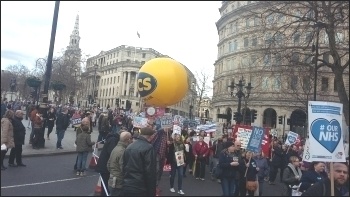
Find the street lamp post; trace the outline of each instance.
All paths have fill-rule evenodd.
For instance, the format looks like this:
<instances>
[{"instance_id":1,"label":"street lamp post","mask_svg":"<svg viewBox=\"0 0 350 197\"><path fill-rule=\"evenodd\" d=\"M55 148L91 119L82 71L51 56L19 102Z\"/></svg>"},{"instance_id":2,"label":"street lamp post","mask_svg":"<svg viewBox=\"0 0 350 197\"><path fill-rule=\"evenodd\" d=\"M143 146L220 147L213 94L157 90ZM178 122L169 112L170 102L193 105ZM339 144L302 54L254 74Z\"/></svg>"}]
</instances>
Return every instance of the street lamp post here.
<instances>
[{"instance_id":1,"label":"street lamp post","mask_svg":"<svg viewBox=\"0 0 350 197\"><path fill-rule=\"evenodd\" d=\"M324 27L325 25L326 24L321 22L317 22L314 24L314 28L316 28L316 40L315 44L312 45L312 52L315 52L314 64L314 88L313 97L314 101L316 101L317 85L317 72L320 67L318 65L319 47L319 38L320 28Z\"/></svg>"},{"instance_id":2,"label":"street lamp post","mask_svg":"<svg viewBox=\"0 0 350 197\"><path fill-rule=\"evenodd\" d=\"M94 66L95 73L94 71L94 75L93 88L92 96L93 100L94 103L95 101L95 93L96 79L97 72L98 66L96 63Z\"/></svg>"},{"instance_id":3,"label":"street lamp post","mask_svg":"<svg viewBox=\"0 0 350 197\"><path fill-rule=\"evenodd\" d=\"M251 83L250 81L247 86L245 86L246 91L244 94L243 89L243 88L245 84L243 81L243 76L239 81L238 85L237 83L236 85L233 80L230 85L228 87L230 88L231 92L231 97L237 96L236 97L238 98L238 102L237 113L236 113L238 117L236 117L236 123L239 124L240 124L242 120L241 107L242 98L246 99L249 98L251 91L252 88ZM236 86L237 87L237 91L235 95L234 93L234 90Z\"/></svg>"}]
</instances>

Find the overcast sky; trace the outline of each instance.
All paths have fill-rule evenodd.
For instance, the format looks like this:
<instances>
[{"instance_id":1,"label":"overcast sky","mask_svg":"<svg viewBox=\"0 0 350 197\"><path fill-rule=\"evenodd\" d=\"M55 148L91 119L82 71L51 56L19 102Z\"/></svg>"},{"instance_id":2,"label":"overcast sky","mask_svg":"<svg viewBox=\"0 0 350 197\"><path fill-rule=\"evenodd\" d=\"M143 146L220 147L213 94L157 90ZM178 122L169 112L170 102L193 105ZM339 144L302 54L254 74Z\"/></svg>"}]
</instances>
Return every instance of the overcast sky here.
<instances>
[{"instance_id":1,"label":"overcast sky","mask_svg":"<svg viewBox=\"0 0 350 197\"><path fill-rule=\"evenodd\" d=\"M99 1L93 2L78 2L62 1L60 5L54 55L58 56L62 50L66 48L69 43L69 37L73 30L76 16L79 12L80 24L79 28L81 37L80 46L84 54L92 56L96 55L102 50L106 51L121 45L128 45L155 49L161 53L168 55L187 66L193 72L204 70L212 75L214 70L213 64L217 56L217 50L218 36L215 23L220 17L218 9L222 1L202 2L146 2L103 2ZM33 69L36 59L46 57L48 53L53 16L55 1L49 1L35 2L1 1L1 65L2 69L11 64L21 63ZM142 38L137 38L137 30Z\"/></svg>"}]
</instances>

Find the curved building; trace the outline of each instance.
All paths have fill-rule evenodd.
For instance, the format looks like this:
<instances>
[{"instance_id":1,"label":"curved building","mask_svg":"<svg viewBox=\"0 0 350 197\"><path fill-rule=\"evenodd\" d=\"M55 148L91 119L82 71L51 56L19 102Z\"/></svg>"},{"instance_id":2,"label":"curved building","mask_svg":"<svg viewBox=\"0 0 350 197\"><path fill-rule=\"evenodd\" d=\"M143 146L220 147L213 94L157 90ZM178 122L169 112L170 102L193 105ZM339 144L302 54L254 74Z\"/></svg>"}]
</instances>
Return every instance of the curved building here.
<instances>
[{"instance_id":1,"label":"curved building","mask_svg":"<svg viewBox=\"0 0 350 197\"><path fill-rule=\"evenodd\" d=\"M293 32L293 36L286 31L278 35L276 28L291 21L292 17L262 11L267 4L256 1L223 1L220 10L221 18L216 22L219 38L217 59L214 64L215 70L213 84L212 114L213 119L221 123L234 124L233 114L238 111L237 85L241 79L244 85L242 89L245 94L241 100L241 111L244 115L244 123L259 126L275 128L280 136L283 134L283 117L285 117L285 132L291 130L305 136L305 129L307 101L313 99L313 78L304 65L312 65L311 46L307 49L306 44L309 39L316 39L311 36L311 31L306 27L300 28L299 33ZM317 100L340 102L339 101L334 75L329 68L323 67L318 70L317 91ZM328 54L322 53L326 48L327 37L322 29L319 33L320 57L327 61L331 61ZM339 42L349 43L348 27L346 31L339 31ZM349 77L347 68L344 77L344 83L349 97ZM252 114L249 112L253 109L257 111L257 119L252 123ZM305 14L304 9L288 10L294 14L298 13ZM252 88L248 98L245 86L246 87L250 81ZM310 51L308 54L296 53L299 51ZM235 84L233 91L229 86ZM282 125L278 122L282 116ZM349 58L347 54L344 58Z\"/></svg>"}]
</instances>

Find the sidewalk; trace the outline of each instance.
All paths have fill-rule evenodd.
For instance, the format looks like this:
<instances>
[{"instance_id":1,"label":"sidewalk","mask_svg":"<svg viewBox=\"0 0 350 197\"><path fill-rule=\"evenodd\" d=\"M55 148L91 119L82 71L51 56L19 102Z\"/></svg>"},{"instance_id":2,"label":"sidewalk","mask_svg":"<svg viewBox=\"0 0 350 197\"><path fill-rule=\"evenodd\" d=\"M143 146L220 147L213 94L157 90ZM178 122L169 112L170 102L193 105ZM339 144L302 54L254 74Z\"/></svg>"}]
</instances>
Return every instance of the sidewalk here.
<instances>
[{"instance_id":1,"label":"sidewalk","mask_svg":"<svg viewBox=\"0 0 350 197\"><path fill-rule=\"evenodd\" d=\"M75 153L76 149L74 145L76 138L76 133L72 127L70 125L69 127L66 131L64 137L62 141L62 145L63 149L56 149L57 135L55 134L56 128L54 127L52 132L50 135L50 140L46 140L47 132L47 127L45 130L45 147L40 149L33 149L31 145L30 143L29 145L29 139L31 131L31 128L27 128L29 120L27 120L23 119L23 123L26 129L26 133L25 140L23 147L23 151L22 153L23 157L36 156L53 155L58 154L62 154ZM98 135L97 126L93 128L93 131L91 135L91 141L93 141L97 142ZM99 144L98 148L100 149L104 146L101 144ZM6 157L10 156L7 152Z\"/></svg>"}]
</instances>

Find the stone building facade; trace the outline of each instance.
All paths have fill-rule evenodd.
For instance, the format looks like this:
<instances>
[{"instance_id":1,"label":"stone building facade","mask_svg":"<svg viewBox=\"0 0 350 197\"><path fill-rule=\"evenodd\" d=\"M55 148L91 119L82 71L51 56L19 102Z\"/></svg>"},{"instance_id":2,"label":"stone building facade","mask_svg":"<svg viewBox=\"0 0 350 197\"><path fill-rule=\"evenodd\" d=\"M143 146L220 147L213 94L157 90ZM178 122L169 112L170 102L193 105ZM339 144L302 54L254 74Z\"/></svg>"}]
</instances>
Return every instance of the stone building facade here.
<instances>
[{"instance_id":1,"label":"stone building facade","mask_svg":"<svg viewBox=\"0 0 350 197\"><path fill-rule=\"evenodd\" d=\"M107 51L101 51L98 55L88 58L86 65L86 71L82 74L84 98L85 98L82 102L83 106L89 106L89 99L94 99L95 103L101 105L99 106L105 108L108 106L112 108L121 107L119 108L127 109L131 107L134 111L139 111L143 108L142 101L137 90L137 75L139 70L144 63L156 57L168 57L151 48L145 48L122 45ZM178 115L188 116L190 103L190 95L194 91L189 91L188 95L180 102L173 106L169 106L168 111ZM185 67L188 74L189 84L196 81L195 80L194 76L190 70Z\"/></svg>"},{"instance_id":2,"label":"stone building facade","mask_svg":"<svg viewBox=\"0 0 350 197\"><path fill-rule=\"evenodd\" d=\"M310 76L305 75L305 71L286 71L279 68L294 64L293 60L307 64L312 64L312 57L304 55L280 53L277 51L266 53L270 50L265 47L272 35L266 31L266 25L275 26L275 27L291 20L288 16L271 15L264 18L251 13L258 13L264 4L257 1L223 1L220 10L221 17L216 24L219 36L218 49L218 57L214 64L215 70L213 85L212 109L211 114L214 120L223 123L236 124L233 120L233 113L237 111L238 104L238 100L235 96L237 91L237 84L231 95L231 91L228 87L233 81L236 85L241 79L246 86L250 81L253 88L248 98L242 98L242 112L246 111L246 116L245 124L275 128L280 136L283 134L283 124L278 124L278 117L281 116L285 117L285 131L295 131L305 136L306 108L308 100L312 100L313 94L313 87L306 88L307 92L303 91L307 81L310 87ZM317 91L317 100L339 102L334 76L329 68L323 67L318 70ZM280 40L275 40L275 42L281 41L281 47L292 47L297 48L303 46L303 41L310 39L310 35L307 29L297 36L290 38L280 36ZM339 30L338 44L349 42L349 32L347 27L347 31ZM322 46L327 44L327 36L324 31L320 31L319 38L320 54L322 54ZM344 82L349 97L349 74L347 69L344 75ZM252 123L249 114L252 109L257 110L257 119ZM327 54L323 54L323 60L328 61L332 61ZM303 10L290 10L293 12L303 12ZM342 58L348 60L348 54ZM245 92L244 86L242 91Z\"/></svg>"}]
</instances>

